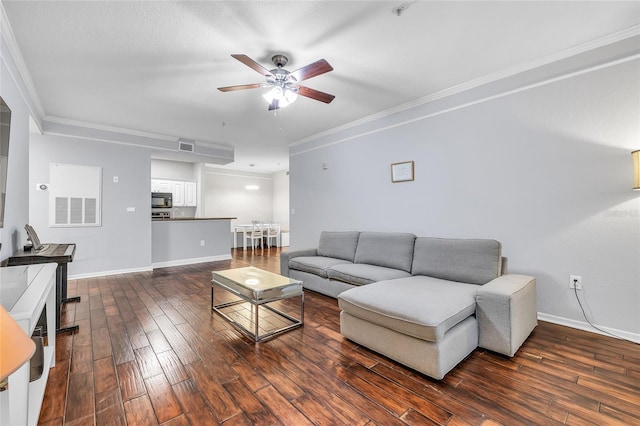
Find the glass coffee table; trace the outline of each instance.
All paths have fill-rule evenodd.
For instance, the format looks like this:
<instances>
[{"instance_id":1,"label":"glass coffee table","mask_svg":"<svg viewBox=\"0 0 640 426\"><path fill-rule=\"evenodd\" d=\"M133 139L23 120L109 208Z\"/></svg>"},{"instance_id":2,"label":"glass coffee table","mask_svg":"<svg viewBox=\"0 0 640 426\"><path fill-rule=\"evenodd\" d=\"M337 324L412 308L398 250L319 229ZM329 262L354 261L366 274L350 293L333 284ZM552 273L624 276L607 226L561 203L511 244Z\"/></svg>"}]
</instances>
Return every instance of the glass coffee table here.
<instances>
[{"instance_id":1,"label":"glass coffee table","mask_svg":"<svg viewBox=\"0 0 640 426\"><path fill-rule=\"evenodd\" d=\"M211 309L230 322L230 324L257 342L268 339L303 325L304 317L304 297L302 281L292 279L253 267L245 267L212 272L211 301ZM289 299L300 297L299 306ZM215 296L218 292L219 299L216 304ZM293 316L297 313L298 317Z\"/></svg>"}]
</instances>

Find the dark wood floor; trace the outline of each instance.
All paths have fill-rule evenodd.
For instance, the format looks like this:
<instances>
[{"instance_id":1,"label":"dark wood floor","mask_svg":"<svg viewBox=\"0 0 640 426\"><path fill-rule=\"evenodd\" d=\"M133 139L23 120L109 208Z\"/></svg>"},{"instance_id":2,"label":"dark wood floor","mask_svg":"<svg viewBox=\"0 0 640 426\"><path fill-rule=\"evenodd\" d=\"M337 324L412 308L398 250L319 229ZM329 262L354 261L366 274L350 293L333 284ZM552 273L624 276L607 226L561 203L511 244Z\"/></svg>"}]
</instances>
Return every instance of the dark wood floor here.
<instances>
[{"instance_id":1,"label":"dark wood floor","mask_svg":"<svg viewBox=\"0 0 640 426\"><path fill-rule=\"evenodd\" d=\"M210 271L252 265L275 272L279 271L279 250L234 252L234 260L162 269L146 273L136 273L69 281L69 295L81 295L81 303L66 305L63 324L80 324L78 334L57 336L57 366L51 370L40 419L41 424L90 425L94 424L163 425L335 424L384 425L404 424L439 425L640 424L640 345L542 322L517 354L510 359L479 349L441 381L435 381L343 339L339 332L339 313L336 300L306 291L304 327L257 345L241 335L210 309Z\"/></svg>"}]
</instances>

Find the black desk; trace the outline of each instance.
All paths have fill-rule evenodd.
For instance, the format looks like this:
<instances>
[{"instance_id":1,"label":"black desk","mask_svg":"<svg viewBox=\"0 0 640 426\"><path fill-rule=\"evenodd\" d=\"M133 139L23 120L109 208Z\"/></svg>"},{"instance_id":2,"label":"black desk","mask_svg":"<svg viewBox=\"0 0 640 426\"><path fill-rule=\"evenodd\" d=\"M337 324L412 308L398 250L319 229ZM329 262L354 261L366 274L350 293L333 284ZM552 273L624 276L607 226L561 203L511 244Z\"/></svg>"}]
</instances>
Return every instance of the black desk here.
<instances>
[{"instance_id":1,"label":"black desk","mask_svg":"<svg viewBox=\"0 0 640 426\"><path fill-rule=\"evenodd\" d=\"M67 298L67 263L72 262L76 248L75 244L59 244L52 243L45 244L43 249L36 251L35 250L27 251L20 250L8 259L8 266L15 266L45 263L57 263L56 276L56 333L74 332L80 329L78 325L62 328L60 326L61 307L63 303L80 301L80 297Z\"/></svg>"}]
</instances>

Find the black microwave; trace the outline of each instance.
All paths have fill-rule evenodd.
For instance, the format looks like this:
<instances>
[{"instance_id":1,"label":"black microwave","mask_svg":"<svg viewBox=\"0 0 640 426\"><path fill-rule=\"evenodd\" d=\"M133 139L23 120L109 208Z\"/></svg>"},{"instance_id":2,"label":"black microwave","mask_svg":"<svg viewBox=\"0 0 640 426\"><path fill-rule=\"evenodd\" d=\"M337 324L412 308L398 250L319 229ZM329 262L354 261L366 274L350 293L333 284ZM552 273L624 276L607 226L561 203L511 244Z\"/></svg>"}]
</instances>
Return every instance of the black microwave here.
<instances>
[{"instance_id":1,"label":"black microwave","mask_svg":"<svg viewBox=\"0 0 640 426\"><path fill-rule=\"evenodd\" d=\"M151 208L172 208L172 193L152 192L151 195Z\"/></svg>"}]
</instances>

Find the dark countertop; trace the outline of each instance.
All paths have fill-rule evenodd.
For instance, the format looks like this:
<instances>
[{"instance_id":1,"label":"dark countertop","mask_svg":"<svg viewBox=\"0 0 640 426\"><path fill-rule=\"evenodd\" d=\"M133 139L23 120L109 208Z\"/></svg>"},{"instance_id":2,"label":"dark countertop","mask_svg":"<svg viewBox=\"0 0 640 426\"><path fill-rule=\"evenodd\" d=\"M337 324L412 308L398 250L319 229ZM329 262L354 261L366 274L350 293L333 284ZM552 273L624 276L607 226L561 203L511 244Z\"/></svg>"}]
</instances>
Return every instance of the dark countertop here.
<instances>
[{"instance_id":1,"label":"dark countertop","mask_svg":"<svg viewBox=\"0 0 640 426\"><path fill-rule=\"evenodd\" d=\"M155 221L159 222L192 221L201 221L222 220L229 220L238 219L235 217L227 217L205 218L193 218L183 217L179 217L177 218L152 218L152 221L157 222Z\"/></svg>"}]
</instances>

